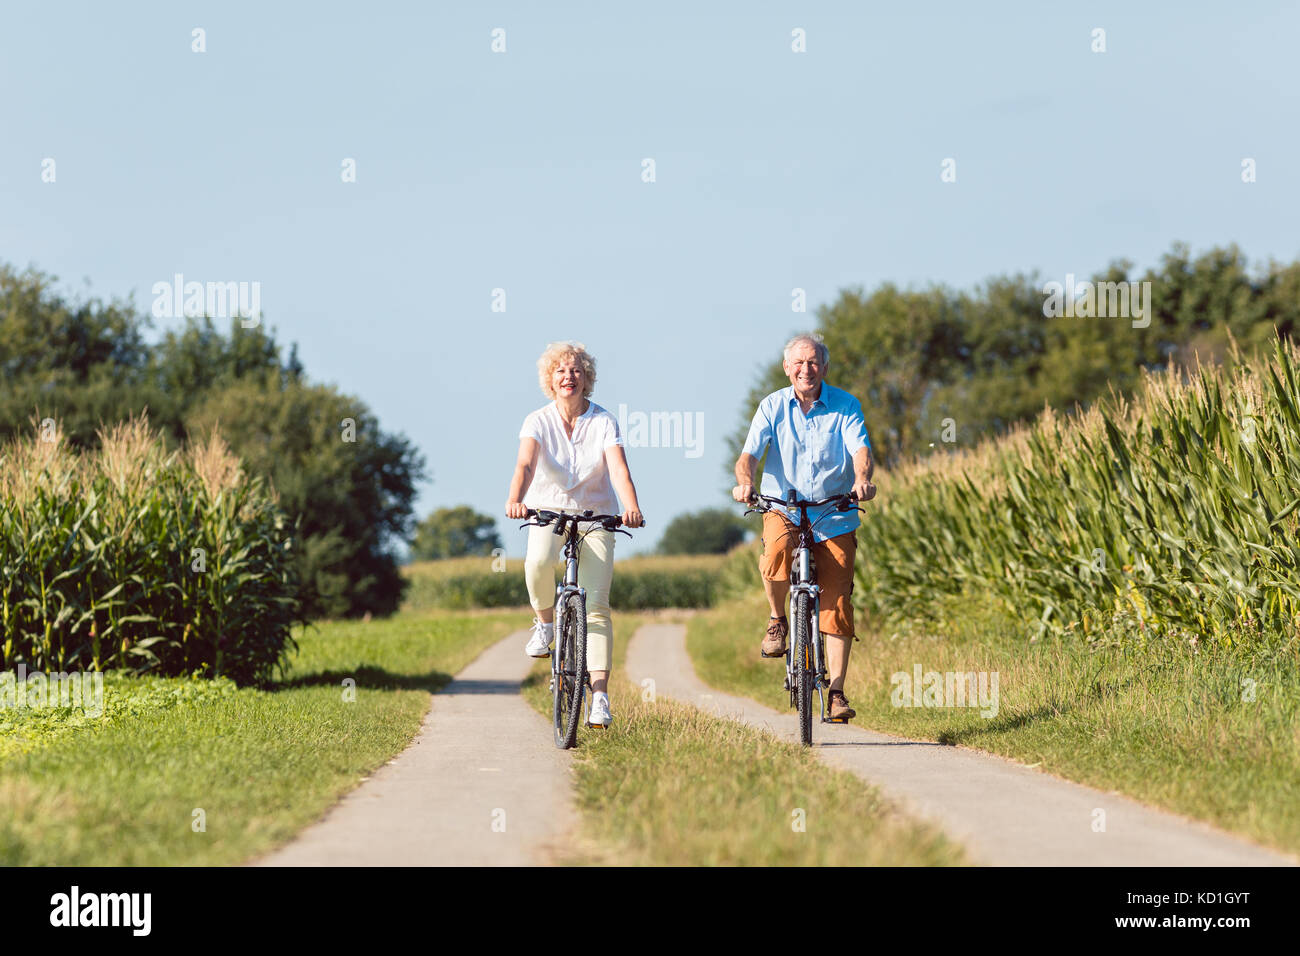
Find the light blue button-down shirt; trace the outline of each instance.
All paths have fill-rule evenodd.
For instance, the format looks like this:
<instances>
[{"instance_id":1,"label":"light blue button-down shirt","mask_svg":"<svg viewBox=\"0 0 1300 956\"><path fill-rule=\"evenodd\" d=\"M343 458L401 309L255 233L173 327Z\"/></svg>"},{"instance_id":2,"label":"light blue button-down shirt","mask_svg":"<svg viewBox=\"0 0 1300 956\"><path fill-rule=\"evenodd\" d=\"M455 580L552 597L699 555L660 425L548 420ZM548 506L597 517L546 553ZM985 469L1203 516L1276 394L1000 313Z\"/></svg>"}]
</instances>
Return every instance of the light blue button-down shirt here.
<instances>
[{"instance_id":1,"label":"light blue button-down shirt","mask_svg":"<svg viewBox=\"0 0 1300 956\"><path fill-rule=\"evenodd\" d=\"M819 396L805 416L792 385L766 396L758 406L742 451L758 459L770 448L760 488L762 494L785 498L792 488L800 499L811 500L852 492L854 481L853 455L863 447L871 448L860 403L852 394L823 382ZM835 513L833 505L808 511L812 522L829 513L814 529L814 540L820 541L856 530L860 517L856 510ZM792 522L798 523L798 510L789 513Z\"/></svg>"}]
</instances>

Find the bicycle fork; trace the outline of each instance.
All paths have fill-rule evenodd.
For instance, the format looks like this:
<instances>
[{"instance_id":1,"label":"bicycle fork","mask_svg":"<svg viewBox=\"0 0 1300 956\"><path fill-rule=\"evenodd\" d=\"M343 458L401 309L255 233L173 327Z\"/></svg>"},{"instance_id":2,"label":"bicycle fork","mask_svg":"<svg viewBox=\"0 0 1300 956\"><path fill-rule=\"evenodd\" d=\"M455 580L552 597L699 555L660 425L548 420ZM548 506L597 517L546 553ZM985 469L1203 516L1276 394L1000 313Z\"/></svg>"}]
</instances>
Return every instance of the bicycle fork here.
<instances>
[{"instance_id":1,"label":"bicycle fork","mask_svg":"<svg viewBox=\"0 0 1300 956\"><path fill-rule=\"evenodd\" d=\"M574 662L570 660L564 660L564 674L560 670L559 644L563 639L567 602L563 599L567 594L576 593L583 598L582 604L585 608L586 590L576 585L576 568L571 561L565 577L565 584L557 587L555 620L554 624L557 646L551 657L552 666L549 687L549 691L553 696L558 681L564 676L570 673L569 669L573 668L571 676L577 681L581 681L584 687L583 698L583 723L589 725L588 719L592 702L592 690L589 671L585 667L581 674L577 673Z\"/></svg>"},{"instance_id":2,"label":"bicycle fork","mask_svg":"<svg viewBox=\"0 0 1300 956\"><path fill-rule=\"evenodd\" d=\"M791 594L807 593L810 606L809 638L812 650L812 664L814 675L814 685L818 695L822 723L846 723L846 720L832 720L828 715L825 691L829 686L824 655L824 643L820 630L820 586L815 584L800 583L792 585ZM804 664L793 660L794 650L792 645L786 652L786 686L793 695L795 686L795 668ZM806 551L799 562L801 574L800 581L806 581L808 576Z\"/></svg>"},{"instance_id":3,"label":"bicycle fork","mask_svg":"<svg viewBox=\"0 0 1300 956\"><path fill-rule=\"evenodd\" d=\"M796 557L798 577L791 589L791 607L795 606L793 598L800 593L807 594L810 607L809 638L812 650L812 668L815 676L813 682L818 694L822 722L828 721L824 690L828 685L823 654L823 642L820 632L820 585L808 583L811 574L808 551L800 550ZM793 661L794 647L790 646L786 654L786 685L793 695L796 685L794 668L805 666L805 662Z\"/></svg>"},{"instance_id":4,"label":"bicycle fork","mask_svg":"<svg viewBox=\"0 0 1300 956\"><path fill-rule=\"evenodd\" d=\"M817 585L809 585L810 594L811 618L809 632L813 658L814 684L818 695L819 709L822 722L828 722L827 707L824 691L829 686L826 676L826 664L824 658L824 644L820 629L820 595L821 587Z\"/></svg>"}]
</instances>

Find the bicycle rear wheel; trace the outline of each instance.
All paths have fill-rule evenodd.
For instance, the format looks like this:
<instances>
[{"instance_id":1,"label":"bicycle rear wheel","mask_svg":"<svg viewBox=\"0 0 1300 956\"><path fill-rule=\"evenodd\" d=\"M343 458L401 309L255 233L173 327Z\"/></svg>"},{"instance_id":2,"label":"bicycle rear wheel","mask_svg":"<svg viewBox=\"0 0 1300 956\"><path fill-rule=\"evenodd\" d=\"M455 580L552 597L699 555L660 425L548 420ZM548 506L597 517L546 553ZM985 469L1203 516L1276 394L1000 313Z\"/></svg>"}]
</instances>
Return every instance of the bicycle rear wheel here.
<instances>
[{"instance_id":1,"label":"bicycle rear wheel","mask_svg":"<svg viewBox=\"0 0 1300 956\"><path fill-rule=\"evenodd\" d=\"M796 593L793 600L792 613L794 638L792 646L792 672L798 715L800 742L807 747L812 745L812 720L814 687L813 676L813 660L811 644L811 608L807 593Z\"/></svg>"},{"instance_id":2,"label":"bicycle rear wheel","mask_svg":"<svg viewBox=\"0 0 1300 956\"><path fill-rule=\"evenodd\" d=\"M581 595L571 593L564 597L562 613L563 627L557 641L557 673L554 688L553 719L555 743L560 750L575 747L586 684L586 623L585 602Z\"/></svg>"}]
</instances>

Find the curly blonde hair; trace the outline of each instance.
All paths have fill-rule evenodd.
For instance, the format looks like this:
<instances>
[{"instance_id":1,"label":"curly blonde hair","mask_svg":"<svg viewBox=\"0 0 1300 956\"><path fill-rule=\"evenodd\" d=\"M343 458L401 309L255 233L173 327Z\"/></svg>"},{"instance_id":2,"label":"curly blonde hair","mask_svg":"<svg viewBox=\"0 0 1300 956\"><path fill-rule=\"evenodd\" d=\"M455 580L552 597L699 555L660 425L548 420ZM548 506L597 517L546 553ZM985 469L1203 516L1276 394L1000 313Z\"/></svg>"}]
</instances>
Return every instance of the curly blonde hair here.
<instances>
[{"instance_id":1,"label":"curly blonde hair","mask_svg":"<svg viewBox=\"0 0 1300 956\"><path fill-rule=\"evenodd\" d=\"M553 401L556 397L552 382L553 373L563 359L573 357L581 367L584 381L583 398L591 396L596 380L596 361L587 351L584 344L576 342L557 342L548 344L538 361L539 384L544 395Z\"/></svg>"}]
</instances>

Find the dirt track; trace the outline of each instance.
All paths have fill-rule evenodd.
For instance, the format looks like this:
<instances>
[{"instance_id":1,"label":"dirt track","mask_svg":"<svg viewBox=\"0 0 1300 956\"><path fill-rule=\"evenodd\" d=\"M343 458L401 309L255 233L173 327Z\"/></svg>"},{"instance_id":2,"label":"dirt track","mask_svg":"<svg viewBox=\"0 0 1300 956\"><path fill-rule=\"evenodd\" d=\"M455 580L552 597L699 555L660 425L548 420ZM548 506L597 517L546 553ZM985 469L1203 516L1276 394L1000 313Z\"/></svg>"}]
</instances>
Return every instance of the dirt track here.
<instances>
[{"instance_id":1,"label":"dirt track","mask_svg":"<svg viewBox=\"0 0 1300 956\"><path fill-rule=\"evenodd\" d=\"M436 695L413 744L341 800L323 819L302 832L293 842L255 863L267 866L358 866L515 865L549 862L551 844L577 823L572 807L571 756L554 748L550 723L525 703L518 690L533 662L522 653L528 632L518 632L490 647Z\"/></svg>"},{"instance_id":2,"label":"dirt track","mask_svg":"<svg viewBox=\"0 0 1300 956\"><path fill-rule=\"evenodd\" d=\"M815 752L828 763L864 778L906 809L939 825L945 832L965 844L975 861L996 865L1205 866L1294 865L1295 861L1199 823L1141 805L1131 799L1068 782L1008 760L969 749L883 735L852 726L814 723ZM634 683L653 678L655 691L798 741L795 712L773 710L751 700L729 696L706 686L697 678L685 647L685 628L679 625L650 625L639 630L629 645L626 674ZM1104 811L1105 832L1093 830L1096 810ZM780 662L772 661L774 681L779 681Z\"/></svg>"}]
</instances>

